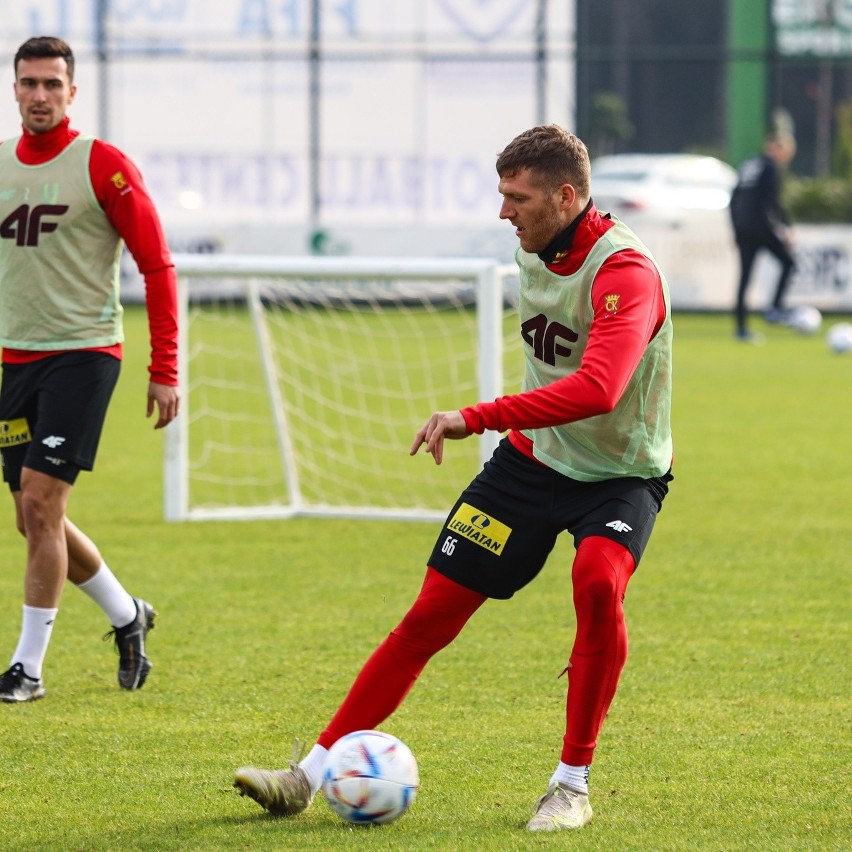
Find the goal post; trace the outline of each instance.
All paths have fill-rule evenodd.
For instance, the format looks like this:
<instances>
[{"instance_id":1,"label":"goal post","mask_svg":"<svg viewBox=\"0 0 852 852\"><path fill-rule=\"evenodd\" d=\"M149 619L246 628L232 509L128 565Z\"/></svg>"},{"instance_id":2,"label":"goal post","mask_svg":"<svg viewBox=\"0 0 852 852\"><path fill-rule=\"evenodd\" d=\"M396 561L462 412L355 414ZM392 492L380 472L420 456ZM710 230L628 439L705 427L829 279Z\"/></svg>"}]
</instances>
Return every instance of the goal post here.
<instances>
[{"instance_id":1,"label":"goal post","mask_svg":"<svg viewBox=\"0 0 852 852\"><path fill-rule=\"evenodd\" d=\"M244 520L314 516L426 520L442 519L461 490L492 453L500 436L493 433L449 444L440 468L428 457L408 455L414 435L431 412L495 398L520 382L517 328L503 265L488 259L315 257L174 255L179 280L182 413L165 431L164 515L167 520Z\"/></svg>"}]
</instances>

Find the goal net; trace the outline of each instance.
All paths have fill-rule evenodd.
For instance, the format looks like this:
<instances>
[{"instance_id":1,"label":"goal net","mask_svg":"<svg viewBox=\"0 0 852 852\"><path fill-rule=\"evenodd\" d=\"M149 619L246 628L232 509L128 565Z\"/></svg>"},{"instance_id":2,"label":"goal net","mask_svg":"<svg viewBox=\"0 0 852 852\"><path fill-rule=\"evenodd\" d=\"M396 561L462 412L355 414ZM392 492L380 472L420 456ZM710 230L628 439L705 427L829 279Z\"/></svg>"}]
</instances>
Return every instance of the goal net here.
<instances>
[{"instance_id":1,"label":"goal net","mask_svg":"<svg viewBox=\"0 0 852 852\"><path fill-rule=\"evenodd\" d=\"M180 283L182 415L166 429L165 516L168 520L283 518L308 515L421 520L443 518L462 489L490 455L499 437L492 433L449 444L440 467L422 450L413 458L408 454L416 432L434 410L453 409L518 388L522 368L513 300L505 268L486 260L176 255Z\"/></svg>"}]
</instances>

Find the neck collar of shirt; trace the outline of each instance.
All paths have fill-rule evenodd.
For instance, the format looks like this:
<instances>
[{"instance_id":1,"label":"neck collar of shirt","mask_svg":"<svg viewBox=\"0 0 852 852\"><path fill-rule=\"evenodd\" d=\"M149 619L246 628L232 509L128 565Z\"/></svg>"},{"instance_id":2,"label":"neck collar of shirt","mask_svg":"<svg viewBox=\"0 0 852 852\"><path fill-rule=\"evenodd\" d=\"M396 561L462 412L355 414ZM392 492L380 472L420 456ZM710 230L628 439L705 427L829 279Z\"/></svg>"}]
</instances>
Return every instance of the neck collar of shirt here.
<instances>
[{"instance_id":1,"label":"neck collar of shirt","mask_svg":"<svg viewBox=\"0 0 852 852\"><path fill-rule=\"evenodd\" d=\"M29 159L50 154L54 154L63 149L76 134L69 128L70 120L67 115L58 125L45 133L34 134L24 129L19 145L19 153L27 153Z\"/></svg>"},{"instance_id":2,"label":"neck collar of shirt","mask_svg":"<svg viewBox=\"0 0 852 852\"><path fill-rule=\"evenodd\" d=\"M592 208L593 204L591 197L587 204L580 214L574 219L568 227L554 238L551 242L543 251L538 253L539 258L546 264L551 264L556 260L558 256L563 255L571 249L576 231L581 222Z\"/></svg>"}]
</instances>

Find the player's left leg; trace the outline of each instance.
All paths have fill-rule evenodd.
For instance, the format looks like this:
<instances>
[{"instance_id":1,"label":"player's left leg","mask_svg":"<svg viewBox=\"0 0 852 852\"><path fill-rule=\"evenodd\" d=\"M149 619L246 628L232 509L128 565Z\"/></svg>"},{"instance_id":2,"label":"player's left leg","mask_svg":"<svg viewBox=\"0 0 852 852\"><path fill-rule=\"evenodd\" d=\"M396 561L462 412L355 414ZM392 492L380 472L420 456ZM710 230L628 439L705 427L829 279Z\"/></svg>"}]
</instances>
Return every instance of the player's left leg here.
<instances>
[{"instance_id":1,"label":"player's left leg","mask_svg":"<svg viewBox=\"0 0 852 852\"><path fill-rule=\"evenodd\" d=\"M152 665L146 654L146 638L149 630L153 629L156 612L148 601L132 597L104 561L99 550L93 541L66 517L65 521L68 556L68 575L71 582L97 604L106 615L113 628L104 638L113 638L119 658L118 683L123 689L132 690L141 688L144 684Z\"/></svg>"},{"instance_id":2,"label":"player's left leg","mask_svg":"<svg viewBox=\"0 0 852 852\"><path fill-rule=\"evenodd\" d=\"M770 309L769 315L785 319L790 315L785 310L785 298L792 273L795 267L795 260L788 246L776 235L772 233L766 247L778 261L780 265L780 271Z\"/></svg>"},{"instance_id":3,"label":"player's left leg","mask_svg":"<svg viewBox=\"0 0 852 852\"><path fill-rule=\"evenodd\" d=\"M42 678L42 670L52 633L67 572L67 559L62 521L72 484L24 466L16 491L12 492L16 508L17 527L27 540L27 560L24 583L24 600L21 630L17 646L12 656L10 669L2 675L3 685L0 689L0 701L9 702L36 700L45 694Z\"/></svg>"},{"instance_id":4,"label":"player's left leg","mask_svg":"<svg viewBox=\"0 0 852 852\"><path fill-rule=\"evenodd\" d=\"M567 669L569 684L566 706L566 726L560 763L550 782L547 793L537 802L534 815L526 827L533 831L581 828L591 820L593 814L588 795L588 773L600 729L613 698L627 657L627 631L623 608L623 601L628 582L635 568L635 559L626 547L610 539L593 536L584 539L579 545L572 569L573 593L577 625L576 637Z\"/></svg>"},{"instance_id":5,"label":"player's left leg","mask_svg":"<svg viewBox=\"0 0 852 852\"><path fill-rule=\"evenodd\" d=\"M571 765L587 765L591 763L599 732L614 695L628 654L628 637L623 602L627 586L635 568L635 559L626 547L610 539L592 536L583 540L578 549L572 569L573 593L577 624L575 640L568 667L569 686L566 707L566 730L563 743L562 762Z\"/></svg>"}]
</instances>

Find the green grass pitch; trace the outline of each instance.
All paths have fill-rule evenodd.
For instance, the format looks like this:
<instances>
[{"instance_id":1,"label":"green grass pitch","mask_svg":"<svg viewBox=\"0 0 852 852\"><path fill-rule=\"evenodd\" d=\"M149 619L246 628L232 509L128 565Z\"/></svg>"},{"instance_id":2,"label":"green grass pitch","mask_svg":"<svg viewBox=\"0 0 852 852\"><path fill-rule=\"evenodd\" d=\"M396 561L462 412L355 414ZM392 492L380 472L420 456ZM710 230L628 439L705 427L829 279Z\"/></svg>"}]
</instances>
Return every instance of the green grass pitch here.
<instances>
[{"instance_id":1,"label":"green grass pitch","mask_svg":"<svg viewBox=\"0 0 852 852\"><path fill-rule=\"evenodd\" d=\"M397 822L381 828L353 828L336 819L320 796L308 812L290 821L271 818L231 790L232 771L242 763L282 767L297 736L311 742L337 706L359 665L402 614L418 590L437 525L306 519L279 522L167 524L162 521L162 441L144 417L147 346L143 311L130 308L127 358L104 434L97 469L79 480L68 514L98 542L108 562L133 593L152 600L160 614L148 644L154 667L143 691L125 694L115 683L117 660L109 642L99 641L109 626L87 597L66 589L45 668L46 699L29 705L0 705L0 847L39 850L195 850L228 849L515 850L570 847L587 850L839 850L850 846L850 649L852 355L832 355L823 340L770 326L763 348L735 344L728 316L678 315L675 319L675 482L626 602L631 655L600 740L591 780L595 822L578 834L530 835L522 829L558 758L563 716L564 667L573 630L569 582L570 542L561 542L539 579L511 601L486 604L459 639L431 663L399 712L383 726L409 744L419 762L422 786L411 811ZM15 529L12 502L8 497L0 536L0 665L5 666L18 638L24 547Z\"/></svg>"}]
</instances>

